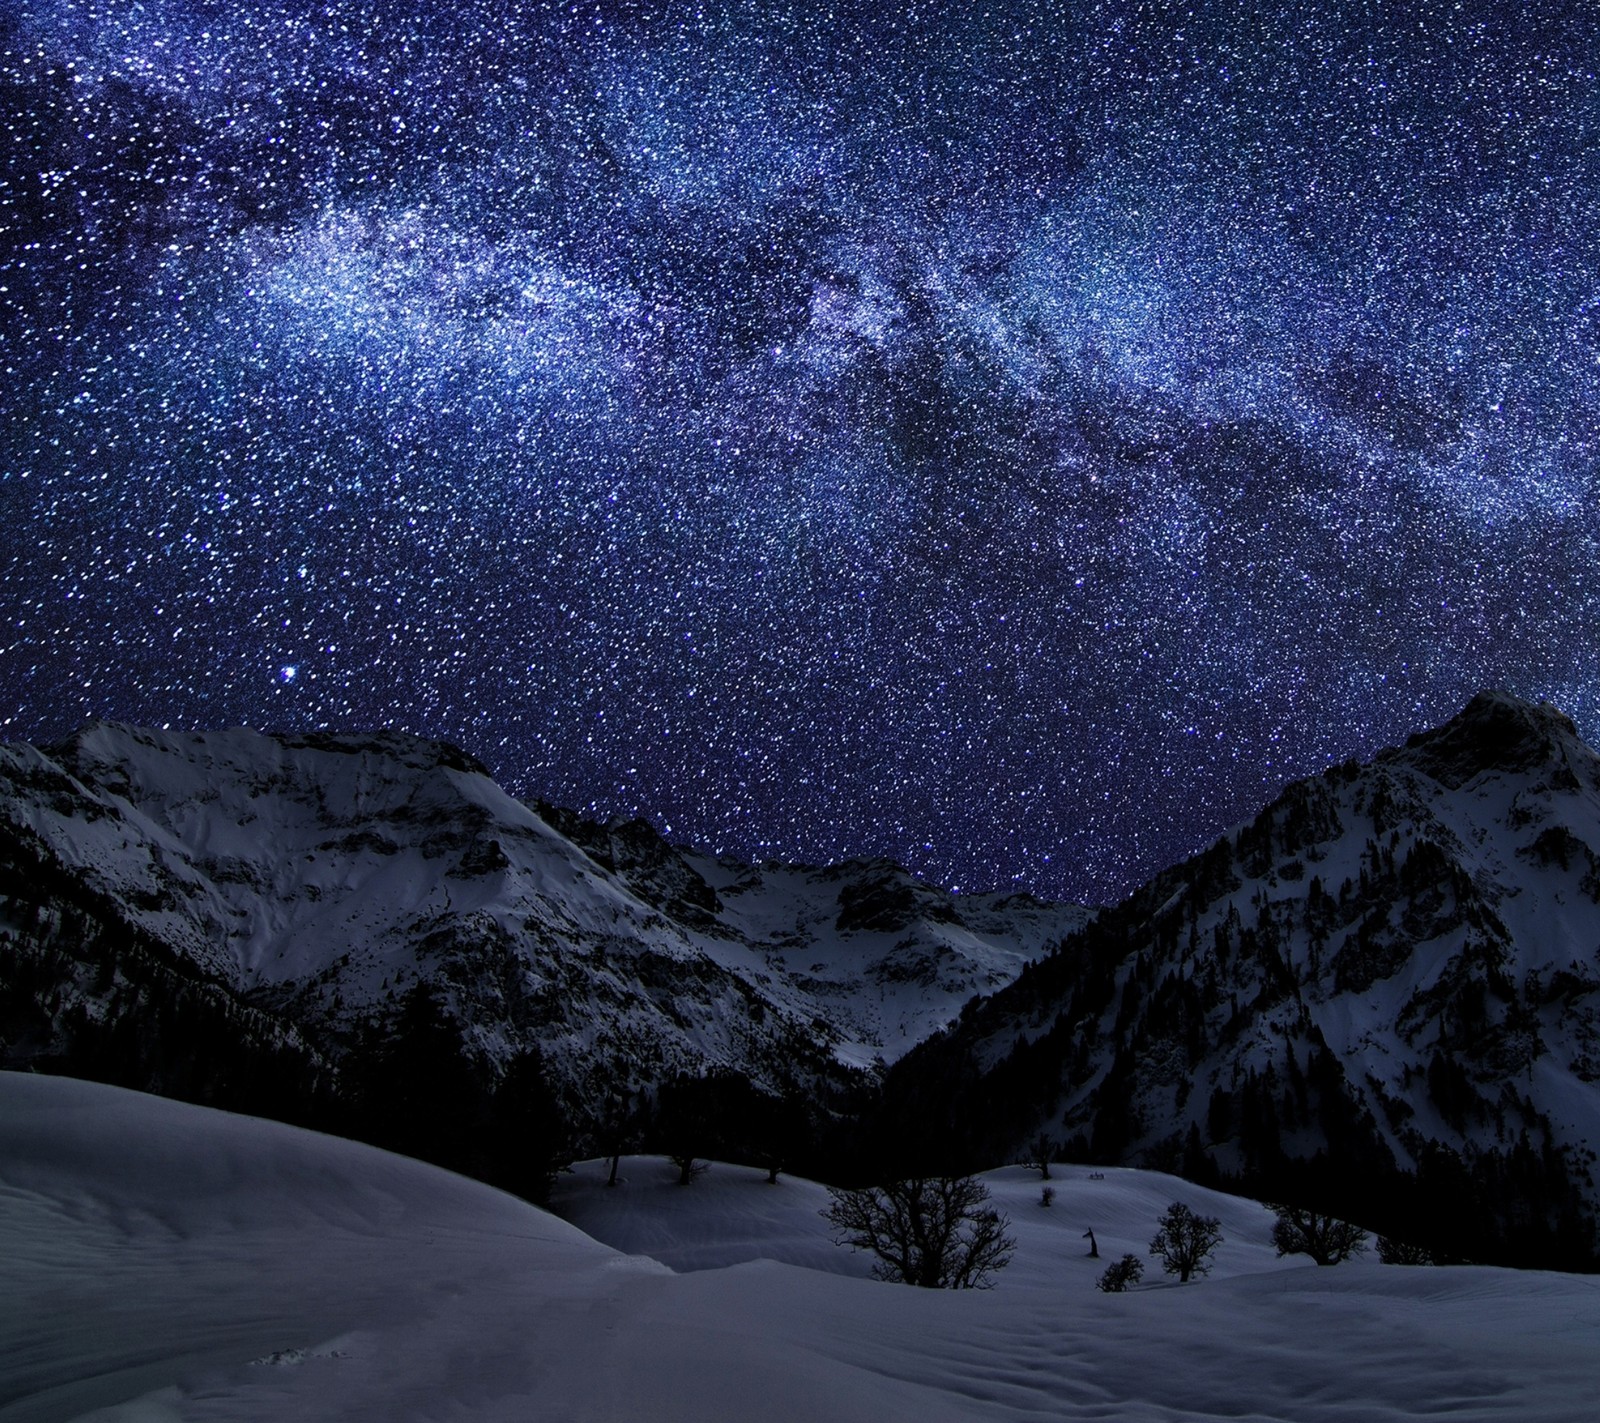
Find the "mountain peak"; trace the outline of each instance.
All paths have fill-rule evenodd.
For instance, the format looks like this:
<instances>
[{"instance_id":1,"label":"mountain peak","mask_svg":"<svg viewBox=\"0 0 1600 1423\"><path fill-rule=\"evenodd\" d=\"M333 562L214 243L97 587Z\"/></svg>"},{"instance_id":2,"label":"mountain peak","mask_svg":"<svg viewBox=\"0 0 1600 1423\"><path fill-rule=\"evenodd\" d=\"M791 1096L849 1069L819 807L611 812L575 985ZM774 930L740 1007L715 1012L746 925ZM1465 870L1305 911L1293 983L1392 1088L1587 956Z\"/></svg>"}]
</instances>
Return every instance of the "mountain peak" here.
<instances>
[{"instance_id":1,"label":"mountain peak","mask_svg":"<svg viewBox=\"0 0 1600 1423\"><path fill-rule=\"evenodd\" d=\"M1558 758L1568 744L1578 740L1577 728L1567 716L1550 703L1533 703L1501 690L1487 690L1476 694L1462 711L1441 726L1410 737L1400 753L1408 763L1452 790L1484 772L1530 773Z\"/></svg>"}]
</instances>

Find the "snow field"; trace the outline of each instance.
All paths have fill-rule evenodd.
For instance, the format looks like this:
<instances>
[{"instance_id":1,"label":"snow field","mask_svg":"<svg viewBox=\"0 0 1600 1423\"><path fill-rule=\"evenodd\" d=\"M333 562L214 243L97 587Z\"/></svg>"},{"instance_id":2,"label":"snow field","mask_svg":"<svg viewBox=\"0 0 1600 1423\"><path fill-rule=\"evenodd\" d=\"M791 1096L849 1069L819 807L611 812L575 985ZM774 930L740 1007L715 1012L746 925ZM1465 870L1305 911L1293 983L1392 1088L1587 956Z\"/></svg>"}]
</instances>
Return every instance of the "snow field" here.
<instances>
[{"instance_id":1,"label":"snow field","mask_svg":"<svg viewBox=\"0 0 1600 1423\"><path fill-rule=\"evenodd\" d=\"M1038 1175L1011 1167L987 1178L1018 1239L1018 1257L991 1292L929 1292L863 1279L868 1262L828 1243L821 1186L720 1164L683 1189L656 1158L626 1160L623 1186L608 1192L598 1162L563 1180L557 1204L592 1234L481 1185L353 1143L66 1079L0 1074L0 1421L92 1418L130 1423L242 1419L659 1420L1273 1419L1320 1423L1432 1418L1593 1422L1600 1393L1600 1280L1486 1269L1403 1269L1362 1262L1325 1270L1273 1257L1263 1209L1144 1172L1057 1170L1055 1205L1040 1207ZM1146 1245L1160 1210L1174 1197L1222 1218L1226 1237L1211 1279L1107 1297L1092 1287L1104 1261ZM1106 1260L1087 1261L1081 1231L1093 1224Z\"/></svg>"}]
</instances>

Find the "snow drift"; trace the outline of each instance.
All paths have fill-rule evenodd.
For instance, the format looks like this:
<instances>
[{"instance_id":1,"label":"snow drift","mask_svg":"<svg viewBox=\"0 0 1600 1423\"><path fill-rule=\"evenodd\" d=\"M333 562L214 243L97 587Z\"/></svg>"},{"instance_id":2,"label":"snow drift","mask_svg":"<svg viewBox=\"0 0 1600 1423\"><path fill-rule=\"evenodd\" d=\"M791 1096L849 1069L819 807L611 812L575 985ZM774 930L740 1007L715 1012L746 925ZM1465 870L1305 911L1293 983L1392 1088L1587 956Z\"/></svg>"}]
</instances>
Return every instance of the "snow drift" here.
<instances>
[{"instance_id":1,"label":"snow drift","mask_svg":"<svg viewBox=\"0 0 1600 1423\"><path fill-rule=\"evenodd\" d=\"M1600 1390L1600 1281L1480 1268L1407 1269L1360 1263L1322 1270L1273 1258L1263 1209L1147 1172L1060 1170L1055 1205L1038 1205L1038 1181L1015 1167L987 1178L1019 1238L1018 1258L990 1293L932 1293L764 1259L765 1244L853 1273L860 1265L822 1240L819 1186L719 1165L689 1189L669 1185L661 1161L625 1162L626 1185L607 1192L596 1170L581 1170L564 1188L565 1207L592 1230L657 1255L621 1254L552 1216L475 1183L379 1151L303 1131L71 1080L0 1073L0 1246L7 1308L0 1310L0 1420L33 1423L89 1416L126 1423L258 1419L691 1420L1076 1419L1280 1419L1311 1423L1451 1417L1587 1423ZM1209 1280L1109 1297L1096 1293L1080 1230L1094 1223L1105 1254L1143 1249L1157 1211L1176 1193L1223 1217L1226 1240Z\"/></svg>"}]
</instances>

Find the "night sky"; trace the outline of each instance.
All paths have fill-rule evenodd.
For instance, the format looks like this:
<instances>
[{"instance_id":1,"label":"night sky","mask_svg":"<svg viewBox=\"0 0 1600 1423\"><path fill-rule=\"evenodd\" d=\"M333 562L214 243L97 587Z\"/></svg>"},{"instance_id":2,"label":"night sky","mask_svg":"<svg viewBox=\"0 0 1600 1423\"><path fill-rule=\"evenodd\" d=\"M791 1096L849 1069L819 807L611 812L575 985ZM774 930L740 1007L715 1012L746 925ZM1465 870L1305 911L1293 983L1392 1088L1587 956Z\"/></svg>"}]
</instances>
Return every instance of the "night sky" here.
<instances>
[{"instance_id":1,"label":"night sky","mask_svg":"<svg viewBox=\"0 0 1600 1423\"><path fill-rule=\"evenodd\" d=\"M7 0L0 23L0 737L49 739L93 716L186 727L401 728L463 744L513 789L600 813L643 812L680 841L756 859L887 853L944 884L1106 900L1253 812L1283 783L1452 715L1482 685L1553 700L1600 736L1600 30L1588 5L1463 3L552 5L506 0Z\"/></svg>"}]
</instances>

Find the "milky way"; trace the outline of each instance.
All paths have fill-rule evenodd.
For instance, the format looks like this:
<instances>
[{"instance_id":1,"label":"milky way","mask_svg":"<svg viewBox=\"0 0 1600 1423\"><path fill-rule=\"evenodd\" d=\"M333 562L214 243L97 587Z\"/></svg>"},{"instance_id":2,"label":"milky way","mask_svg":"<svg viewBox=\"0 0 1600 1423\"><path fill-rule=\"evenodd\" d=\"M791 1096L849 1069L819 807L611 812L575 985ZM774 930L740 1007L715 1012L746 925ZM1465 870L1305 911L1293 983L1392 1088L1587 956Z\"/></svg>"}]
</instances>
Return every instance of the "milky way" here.
<instances>
[{"instance_id":1,"label":"milky way","mask_svg":"<svg viewBox=\"0 0 1600 1423\"><path fill-rule=\"evenodd\" d=\"M1277 785L1451 715L1481 685L1553 700L1600 734L1600 41L1584 6L1420 3L855 5L545 5L504 0L13 0L0 24L6 159L0 196L0 727L9 738L59 736L88 716L182 726L397 727L462 743L514 788L605 814L644 812L678 839L750 858L891 854L943 883L1105 899L1256 809Z\"/></svg>"}]
</instances>

